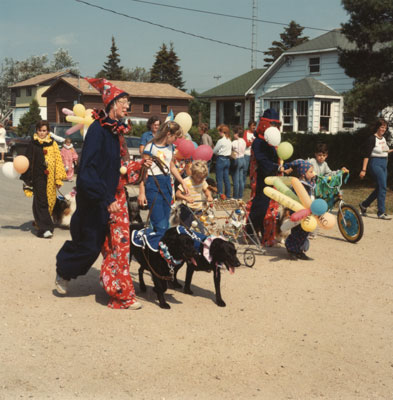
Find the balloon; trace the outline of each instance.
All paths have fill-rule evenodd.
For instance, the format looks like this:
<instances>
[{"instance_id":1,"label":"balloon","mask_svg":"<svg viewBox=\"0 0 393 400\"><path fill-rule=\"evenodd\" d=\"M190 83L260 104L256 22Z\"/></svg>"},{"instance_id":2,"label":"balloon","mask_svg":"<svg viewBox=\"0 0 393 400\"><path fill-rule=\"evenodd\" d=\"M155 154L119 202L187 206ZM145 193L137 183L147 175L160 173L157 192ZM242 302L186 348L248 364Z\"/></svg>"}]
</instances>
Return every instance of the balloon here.
<instances>
[{"instance_id":1,"label":"balloon","mask_svg":"<svg viewBox=\"0 0 393 400\"><path fill-rule=\"evenodd\" d=\"M292 155L294 150L292 144L291 144L288 142L284 142L280 143L277 149L277 154L282 160L286 160L290 158Z\"/></svg>"},{"instance_id":2,"label":"balloon","mask_svg":"<svg viewBox=\"0 0 393 400\"><path fill-rule=\"evenodd\" d=\"M74 115L74 112L73 111L66 108L62 108L62 110L63 114L68 115Z\"/></svg>"},{"instance_id":3,"label":"balloon","mask_svg":"<svg viewBox=\"0 0 393 400\"><path fill-rule=\"evenodd\" d=\"M83 117L77 116L67 115L66 117L66 121L78 124L84 124L84 120L85 121Z\"/></svg>"},{"instance_id":4,"label":"balloon","mask_svg":"<svg viewBox=\"0 0 393 400\"><path fill-rule=\"evenodd\" d=\"M77 124L73 126L67 130L66 130L65 134L67 135L71 135L71 134L76 132L81 129L83 129L84 125L79 123L80 124Z\"/></svg>"},{"instance_id":5,"label":"balloon","mask_svg":"<svg viewBox=\"0 0 393 400\"><path fill-rule=\"evenodd\" d=\"M293 222L299 221L311 215L311 210L309 209L303 209L291 214L290 219L291 221L295 221Z\"/></svg>"},{"instance_id":6,"label":"balloon","mask_svg":"<svg viewBox=\"0 0 393 400\"><path fill-rule=\"evenodd\" d=\"M202 160L207 161L211 160L211 159L213 155L213 151L211 147L209 145L205 144L206 145L201 145L195 149L194 153L193 154L193 159L196 160Z\"/></svg>"},{"instance_id":7,"label":"balloon","mask_svg":"<svg viewBox=\"0 0 393 400\"><path fill-rule=\"evenodd\" d=\"M275 178L273 181L273 186L282 193L286 195L296 201L299 202L299 199L293 191L287 186L282 182L281 178L277 177L275 177Z\"/></svg>"},{"instance_id":8,"label":"balloon","mask_svg":"<svg viewBox=\"0 0 393 400\"><path fill-rule=\"evenodd\" d=\"M315 217L311 215L302 220L301 225L302 229L307 232L311 232L315 230L317 226L317 221Z\"/></svg>"},{"instance_id":9,"label":"balloon","mask_svg":"<svg viewBox=\"0 0 393 400\"><path fill-rule=\"evenodd\" d=\"M73 112L75 115L76 116L84 118L86 110L84 106L83 105L78 103L79 104L75 104L73 108Z\"/></svg>"},{"instance_id":10,"label":"balloon","mask_svg":"<svg viewBox=\"0 0 393 400\"><path fill-rule=\"evenodd\" d=\"M93 121L94 123L94 120L92 116L92 114L93 110L91 109L86 109L84 119L85 119L85 123L83 124L88 125L90 125Z\"/></svg>"},{"instance_id":11,"label":"balloon","mask_svg":"<svg viewBox=\"0 0 393 400\"><path fill-rule=\"evenodd\" d=\"M181 153L184 158L191 158L195 150L195 148L192 142L193 141L187 140L182 140L177 147L178 151Z\"/></svg>"},{"instance_id":12,"label":"balloon","mask_svg":"<svg viewBox=\"0 0 393 400\"><path fill-rule=\"evenodd\" d=\"M187 113L185 112L181 112L177 114L174 120L176 122L180 125L182 129L184 134L188 132L192 126L192 120L191 116Z\"/></svg>"},{"instance_id":13,"label":"balloon","mask_svg":"<svg viewBox=\"0 0 393 400\"><path fill-rule=\"evenodd\" d=\"M318 217L317 216L318 225L322 227L324 229L331 229L335 224L336 219L334 215L330 213L326 213L322 215Z\"/></svg>"},{"instance_id":14,"label":"balloon","mask_svg":"<svg viewBox=\"0 0 393 400\"><path fill-rule=\"evenodd\" d=\"M291 181L292 177L290 176L279 176L280 180L286 185L288 186L291 185ZM278 177L276 176L267 176L264 181L267 185L271 185L272 187L274 180Z\"/></svg>"},{"instance_id":15,"label":"balloon","mask_svg":"<svg viewBox=\"0 0 393 400\"><path fill-rule=\"evenodd\" d=\"M268 144L269 144L273 146L277 146L280 144L281 138L281 134L278 128L274 127L268 127L264 133L264 137Z\"/></svg>"},{"instance_id":16,"label":"balloon","mask_svg":"<svg viewBox=\"0 0 393 400\"><path fill-rule=\"evenodd\" d=\"M10 179L18 179L19 177L19 173L16 171L12 162L7 162L3 164L2 171L5 177L9 178Z\"/></svg>"},{"instance_id":17,"label":"balloon","mask_svg":"<svg viewBox=\"0 0 393 400\"><path fill-rule=\"evenodd\" d=\"M322 199L315 199L311 204L311 212L315 215L319 216L327 212L328 208L328 205L326 201Z\"/></svg>"},{"instance_id":18,"label":"balloon","mask_svg":"<svg viewBox=\"0 0 393 400\"><path fill-rule=\"evenodd\" d=\"M303 185L298 178L293 177L291 180L292 185L300 201L305 208L310 208L311 204L311 199L309 195Z\"/></svg>"},{"instance_id":19,"label":"balloon","mask_svg":"<svg viewBox=\"0 0 393 400\"><path fill-rule=\"evenodd\" d=\"M290 219L286 219L281 225L280 230L283 232L285 232L290 230L295 227L301 223L301 221L297 221L295 222Z\"/></svg>"},{"instance_id":20,"label":"balloon","mask_svg":"<svg viewBox=\"0 0 393 400\"><path fill-rule=\"evenodd\" d=\"M183 160L184 158L182 154L177 150L179 149L175 149L174 153L174 157L178 160Z\"/></svg>"},{"instance_id":21,"label":"balloon","mask_svg":"<svg viewBox=\"0 0 393 400\"><path fill-rule=\"evenodd\" d=\"M178 146L181 141L185 140L187 139L181 138L177 138L174 143L175 146Z\"/></svg>"},{"instance_id":22,"label":"balloon","mask_svg":"<svg viewBox=\"0 0 393 400\"><path fill-rule=\"evenodd\" d=\"M286 207L296 212L304 208L300 203L283 194L277 190L273 188L269 187L265 187L263 190L264 194L268 197L276 201L285 207Z\"/></svg>"},{"instance_id":23,"label":"balloon","mask_svg":"<svg viewBox=\"0 0 393 400\"><path fill-rule=\"evenodd\" d=\"M28 158L22 155L15 157L15 159L13 161L13 166L16 171L20 174L22 174L26 172L28 170L29 166L29 162Z\"/></svg>"}]
</instances>

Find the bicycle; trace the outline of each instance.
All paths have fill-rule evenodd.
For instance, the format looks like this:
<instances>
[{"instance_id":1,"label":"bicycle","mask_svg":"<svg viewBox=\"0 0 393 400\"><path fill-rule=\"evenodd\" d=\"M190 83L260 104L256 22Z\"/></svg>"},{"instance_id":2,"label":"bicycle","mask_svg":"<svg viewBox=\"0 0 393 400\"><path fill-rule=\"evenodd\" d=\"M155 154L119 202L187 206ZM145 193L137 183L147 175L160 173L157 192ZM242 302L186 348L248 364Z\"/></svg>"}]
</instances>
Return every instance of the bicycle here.
<instances>
[{"instance_id":1,"label":"bicycle","mask_svg":"<svg viewBox=\"0 0 393 400\"><path fill-rule=\"evenodd\" d=\"M337 221L340 232L347 241L351 243L355 243L362 239L364 231L364 226L362 217L355 207L344 202L341 186L347 182L349 177L349 172L343 181L344 172L340 171L335 175L327 177L323 176L317 176L315 194L316 198L322 198L328 203L328 211L331 211L338 204Z\"/></svg>"}]
</instances>

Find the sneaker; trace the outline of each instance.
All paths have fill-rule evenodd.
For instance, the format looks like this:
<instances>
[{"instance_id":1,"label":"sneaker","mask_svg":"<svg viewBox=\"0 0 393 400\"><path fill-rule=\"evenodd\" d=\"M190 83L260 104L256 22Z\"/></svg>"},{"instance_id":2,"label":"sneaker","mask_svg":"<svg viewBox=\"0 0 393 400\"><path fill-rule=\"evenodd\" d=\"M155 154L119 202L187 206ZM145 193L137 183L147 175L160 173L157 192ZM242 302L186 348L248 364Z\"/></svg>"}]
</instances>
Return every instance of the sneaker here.
<instances>
[{"instance_id":1,"label":"sneaker","mask_svg":"<svg viewBox=\"0 0 393 400\"><path fill-rule=\"evenodd\" d=\"M384 214L378 215L378 219L389 220L393 219L385 213Z\"/></svg>"},{"instance_id":2,"label":"sneaker","mask_svg":"<svg viewBox=\"0 0 393 400\"><path fill-rule=\"evenodd\" d=\"M134 299L130 306L128 308L132 310L136 310L142 308L142 304L135 299Z\"/></svg>"},{"instance_id":3,"label":"sneaker","mask_svg":"<svg viewBox=\"0 0 393 400\"><path fill-rule=\"evenodd\" d=\"M298 259L305 260L313 260L303 252L299 252L301 253L297 253L296 256Z\"/></svg>"},{"instance_id":4,"label":"sneaker","mask_svg":"<svg viewBox=\"0 0 393 400\"><path fill-rule=\"evenodd\" d=\"M42 236L44 238L51 238L53 235L54 234L50 231L48 230L44 232Z\"/></svg>"},{"instance_id":5,"label":"sneaker","mask_svg":"<svg viewBox=\"0 0 393 400\"><path fill-rule=\"evenodd\" d=\"M293 252L289 251L288 250L288 255L290 260L297 261L299 257L297 257L297 254Z\"/></svg>"},{"instance_id":6,"label":"sneaker","mask_svg":"<svg viewBox=\"0 0 393 400\"><path fill-rule=\"evenodd\" d=\"M56 276L55 285L57 290L59 294L67 294L68 290L69 281L62 278L58 275Z\"/></svg>"},{"instance_id":7,"label":"sneaker","mask_svg":"<svg viewBox=\"0 0 393 400\"><path fill-rule=\"evenodd\" d=\"M365 216L367 215L367 207L364 207L362 203L359 203L359 207L362 215Z\"/></svg>"}]
</instances>

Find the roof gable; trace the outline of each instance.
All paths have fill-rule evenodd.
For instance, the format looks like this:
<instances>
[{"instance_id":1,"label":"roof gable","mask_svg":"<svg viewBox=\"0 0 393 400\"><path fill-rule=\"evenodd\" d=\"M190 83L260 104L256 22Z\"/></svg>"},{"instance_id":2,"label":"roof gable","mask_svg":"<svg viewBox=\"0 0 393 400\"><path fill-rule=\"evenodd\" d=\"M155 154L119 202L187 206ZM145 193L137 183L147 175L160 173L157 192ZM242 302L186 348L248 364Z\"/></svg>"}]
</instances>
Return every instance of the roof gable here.
<instances>
[{"instance_id":1,"label":"roof gable","mask_svg":"<svg viewBox=\"0 0 393 400\"><path fill-rule=\"evenodd\" d=\"M341 33L341 29L335 29L324 34L292 48L286 51L285 54L292 53L306 52L313 51L332 49L342 48L346 50L356 49L356 44L349 41L344 34Z\"/></svg>"},{"instance_id":2,"label":"roof gable","mask_svg":"<svg viewBox=\"0 0 393 400\"><path fill-rule=\"evenodd\" d=\"M17 83L9 87L13 88L29 86L44 85L42 84L47 83L49 84L51 80L64 76L75 76L77 75L68 70L64 70L66 71L58 71L53 73L41 74L23 81Z\"/></svg>"},{"instance_id":3,"label":"roof gable","mask_svg":"<svg viewBox=\"0 0 393 400\"><path fill-rule=\"evenodd\" d=\"M289 84L280 88L264 94L263 97L270 98L289 98L304 97L327 96L333 96L335 97L340 96L338 93L323 83L311 77L308 77Z\"/></svg>"},{"instance_id":4,"label":"roof gable","mask_svg":"<svg viewBox=\"0 0 393 400\"><path fill-rule=\"evenodd\" d=\"M119 81L111 80L110 82L120 89L128 93L130 97L140 97L163 98L167 98L192 100L193 96L169 84L165 83L132 82L130 81ZM43 93L43 96L47 96L53 89L57 85L61 82L63 82L72 87L83 95L93 95L101 96L100 92L92 86L83 78L78 78L62 77Z\"/></svg>"},{"instance_id":5,"label":"roof gable","mask_svg":"<svg viewBox=\"0 0 393 400\"><path fill-rule=\"evenodd\" d=\"M227 97L244 96L246 93L253 85L263 74L267 69L254 69L233 79L215 87L202 93L197 97Z\"/></svg>"}]
</instances>

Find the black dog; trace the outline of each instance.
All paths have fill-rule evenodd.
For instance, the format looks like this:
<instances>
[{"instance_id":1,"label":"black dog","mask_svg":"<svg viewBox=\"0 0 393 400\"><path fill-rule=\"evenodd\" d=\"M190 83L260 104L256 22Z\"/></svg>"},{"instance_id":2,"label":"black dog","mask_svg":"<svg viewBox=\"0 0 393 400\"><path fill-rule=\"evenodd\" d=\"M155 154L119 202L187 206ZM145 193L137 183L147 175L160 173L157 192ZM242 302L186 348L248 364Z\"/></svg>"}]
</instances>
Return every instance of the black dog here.
<instances>
[{"instance_id":1,"label":"black dog","mask_svg":"<svg viewBox=\"0 0 393 400\"><path fill-rule=\"evenodd\" d=\"M226 267L228 271L232 274L234 273L234 268L240 266L240 262L237 257L236 253L236 249L233 243L219 238L214 238L211 243L207 253L210 260L210 262L203 254L204 243L202 242L196 259L196 265L187 261L186 281L185 279L184 293L189 294L193 294L193 293L190 287L192 278L194 271L203 271L207 272L212 271L213 275L216 297L216 304L221 307L225 307L226 303L222 300L220 285L221 278L220 265ZM176 274L174 284L178 287L182 287L177 283Z\"/></svg>"},{"instance_id":2,"label":"black dog","mask_svg":"<svg viewBox=\"0 0 393 400\"><path fill-rule=\"evenodd\" d=\"M170 305L165 301L164 294L167 289L167 283L173 279L170 275L170 270L167 261L161 256L160 252L154 252L147 246L144 248L135 246L131 240L130 247L131 253L140 264L139 275L140 288L142 292L146 292L146 286L144 282L143 273L145 269L151 271L152 277L154 284L154 291L156 292L160 308L169 309ZM188 234L178 234L176 226L167 230L161 240L167 247L170 255L176 260L180 262L178 268L185 262L192 265L198 255L192 239Z\"/></svg>"}]
</instances>

